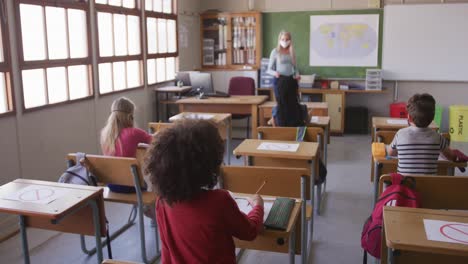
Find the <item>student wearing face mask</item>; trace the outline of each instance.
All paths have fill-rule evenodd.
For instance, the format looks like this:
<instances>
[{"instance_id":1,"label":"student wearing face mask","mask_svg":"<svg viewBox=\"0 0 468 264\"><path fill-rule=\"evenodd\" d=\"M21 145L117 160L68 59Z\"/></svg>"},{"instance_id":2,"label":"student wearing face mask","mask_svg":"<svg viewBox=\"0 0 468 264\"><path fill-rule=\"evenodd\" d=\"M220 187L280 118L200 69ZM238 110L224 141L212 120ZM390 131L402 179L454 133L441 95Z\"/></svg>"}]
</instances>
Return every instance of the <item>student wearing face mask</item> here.
<instances>
[{"instance_id":1,"label":"student wearing face mask","mask_svg":"<svg viewBox=\"0 0 468 264\"><path fill-rule=\"evenodd\" d=\"M298 97L298 82L300 78L299 72L296 65L296 59L290 32L284 31L280 31L278 38L278 46L272 50L270 57L267 73L275 77L274 86L274 93L278 104L276 108L273 108L272 113L274 125L283 126L298 126L302 124L303 120Z\"/></svg>"}]
</instances>

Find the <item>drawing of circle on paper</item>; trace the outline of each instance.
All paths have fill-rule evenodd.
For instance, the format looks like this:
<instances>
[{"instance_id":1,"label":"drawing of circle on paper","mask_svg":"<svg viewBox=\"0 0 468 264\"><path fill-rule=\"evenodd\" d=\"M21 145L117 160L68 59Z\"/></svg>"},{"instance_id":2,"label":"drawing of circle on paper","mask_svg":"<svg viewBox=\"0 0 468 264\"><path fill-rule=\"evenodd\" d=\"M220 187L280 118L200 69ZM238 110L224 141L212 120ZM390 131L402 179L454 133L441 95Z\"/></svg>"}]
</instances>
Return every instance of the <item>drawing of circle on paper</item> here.
<instances>
[{"instance_id":1,"label":"drawing of circle on paper","mask_svg":"<svg viewBox=\"0 0 468 264\"><path fill-rule=\"evenodd\" d=\"M51 197L55 194L55 191L52 189L33 189L23 193L18 197L20 201L27 202L34 202L39 201L50 198Z\"/></svg>"},{"instance_id":2,"label":"drawing of circle on paper","mask_svg":"<svg viewBox=\"0 0 468 264\"><path fill-rule=\"evenodd\" d=\"M268 150L279 151L285 151L290 149L291 147L291 145L289 144L273 143L275 144L267 144L266 147Z\"/></svg>"},{"instance_id":3,"label":"drawing of circle on paper","mask_svg":"<svg viewBox=\"0 0 468 264\"><path fill-rule=\"evenodd\" d=\"M463 243L464 244L468 244L468 225L466 224L445 224L440 227L440 231L443 236L455 242Z\"/></svg>"}]
</instances>

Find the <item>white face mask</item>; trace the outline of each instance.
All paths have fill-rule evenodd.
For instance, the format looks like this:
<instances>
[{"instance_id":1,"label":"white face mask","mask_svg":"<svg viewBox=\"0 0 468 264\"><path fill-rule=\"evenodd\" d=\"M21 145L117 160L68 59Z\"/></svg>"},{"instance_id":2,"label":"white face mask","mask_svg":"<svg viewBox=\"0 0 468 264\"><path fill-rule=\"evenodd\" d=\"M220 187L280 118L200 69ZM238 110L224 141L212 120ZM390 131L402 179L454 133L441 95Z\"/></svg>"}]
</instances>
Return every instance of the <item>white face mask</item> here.
<instances>
[{"instance_id":1,"label":"white face mask","mask_svg":"<svg viewBox=\"0 0 468 264\"><path fill-rule=\"evenodd\" d=\"M280 44L282 48L287 48L290 44L290 40L286 40L288 41L280 41Z\"/></svg>"}]
</instances>

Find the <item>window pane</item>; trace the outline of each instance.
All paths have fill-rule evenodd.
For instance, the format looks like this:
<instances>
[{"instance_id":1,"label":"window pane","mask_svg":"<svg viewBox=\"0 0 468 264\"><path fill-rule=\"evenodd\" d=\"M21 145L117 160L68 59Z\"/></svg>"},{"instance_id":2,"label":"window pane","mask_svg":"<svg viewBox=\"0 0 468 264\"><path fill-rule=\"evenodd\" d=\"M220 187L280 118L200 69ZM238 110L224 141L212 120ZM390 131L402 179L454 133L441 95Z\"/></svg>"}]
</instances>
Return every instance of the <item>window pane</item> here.
<instances>
[{"instance_id":1,"label":"window pane","mask_svg":"<svg viewBox=\"0 0 468 264\"><path fill-rule=\"evenodd\" d=\"M118 6L122 6L122 1L120 0L108 0L108 4L111 5Z\"/></svg>"},{"instance_id":2,"label":"window pane","mask_svg":"<svg viewBox=\"0 0 468 264\"><path fill-rule=\"evenodd\" d=\"M130 8L135 8L135 0L122 0L123 2L123 7Z\"/></svg>"},{"instance_id":3,"label":"window pane","mask_svg":"<svg viewBox=\"0 0 468 264\"><path fill-rule=\"evenodd\" d=\"M99 48L100 56L103 57L109 56L113 56L114 52L113 51L113 45L112 22L112 14L106 13L98 13L98 26L99 44Z\"/></svg>"},{"instance_id":4,"label":"window pane","mask_svg":"<svg viewBox=\"0 0 468 264\"><path fill-rule=\"evenodd\" d=\"M99 90L101 94L108 93L112 91L112 70L111 63L101 63L103 64L99 64Z\"/></svg>"},{"instance_id":5,"label":"window pane","mask_svg":"<svg viewBox=\"0 0 468 264\"><path fill-rule=\"evenodd\" d=\"M118 14L114 14L114 37L115 55L118 56L126 55L128 54L127 49L127 37L126 20L126 16L124 15Z\"/></svg>"},{"instance_id":6,"label":"window pane","mask_svg":"<svg viewBox=\"0 0 468 264\"><path fill-rule=\"evenodd\" d=\"M163 12L166 13L170 13L168 14L172 13L172 0L163 0Z\"/></svg>"},{"instance_id":7,"label":"window pane","mask_svg":"<svg viewBox=\"0 0 468 264\"><path fill-rule=\"evenodd\" d=\"M95 0L96 3L101 4L107 4L107 0Z\"/></svg>"},{"instance_id":8,"label":"window pane","mask_svg":"<svg viewBox=\"0 0 468 264\"><path fill-rule=\"evenodd\" d=\"M8 104L6 90L5 74L2 72L0 72L0 113L3 113L8 111Z\"/></svg>"},{"instance_id":9,"label":"window pane","mask_svg":"<svg viewBox=\"0 0 468 264\"><path fill-rule=\"evenodd\" d=\"M164 19L158 19L158 52L161 53L166 53L167 51L167 33L166 20Z\"/></svg>"},{"instance_id":10,"label":"window pane","mask_svg":"<svg viewBox=\"0 0 468 264\"><path fill-rule=\"evenodd\" d=\"M114 63L113 64L113 74L114 86L114 90L123 90L123 89L127 88L126 81L126 75L125 62L116 62Z\"/></svg>"},{"instance_id":11,"label":"window pane","mask_svg":"<svg viewBox=\"0 0 468 264\"><path fill-rule=\"evenodd\" d=\"M140 70L140 61L128 61L127 64L127 78L128 86L129 88L136 87L141 85Z\"/></svg>"},{"instance_id":12,"label":"window pane","mask_svg":"<svg viewBox=\"0 0 468 264\"><path fill-rule=\"evenodd\" d=\"M154 18L148 18L147 21L147 28L148 48L148 53L151 54L156 54L157 52L157 36L156 23L156 19Z\"/></svg>"},{"instance_id":13,"label":"window pane","mask_svg":"<svg viewBox=\"0 0 468 264\"><path fill-rule=\"evenodd\" d=\"M47 83L48 89L49 103L54 104L52 103L62 102L67 100L67 86L65 72L65 67L56 67L52 68L47 68Z\"/></svg>"},{"instance_id":14,"label":"window pane","mask_svg":"<svg viewBox=\"0 0 468 264\"><path fill-rule=\"evenodd\" d=\"M168 52L176 52L177 50L176 31L176 21L174 20L167 20L167 26L168 34L167 32L168 46Z\"/></svg>"},{"instance_id":15,"label":"window pane","mask_svg":"<svg viewBox=\"0 0 468 264\"><path fill-rule=\"evenodd\" d=\"M44 74L44 69L35 69L33 70L26 70L22 71L23 92L25 108L30 108L45 105L46 103L45 83Z\"/></svg>"},{"instance_id":16,"label":"window pane","mask_svg":"<svg viewBox=\"0 0 468 264\"><path fill-rule=\"evenodd\" d=\"M1 22L0 24L0 62L3 62L4 61L3 46L2 34L2 30L3 30L1 26ZM1 79L0 81L1 83Z\"/></svg>"},{"instance_id":17,"label":"window pane","mask_svg":"<svg viewBox=\"0 0 468 264\"><path fill-rule=\"evenodd\" d=\"M128 24L128 51L129 55L136 55L141 53L140 48L140 22L139 17L135 16L127 16Z\"/></svg>"},{"instance_id":18,"label":"window pane","mask_svg":"<svg viewBox=\"0 0 468 264\"><path fill-rule=\"evenodd\" d=\"M67 43L65 9L61 8L51 7L46 7L46 15L47 37L48 49L49 59L64 59L68 58Z\"/></svg>"},{"instance_id":19,"label":"window pane","mask_svg":"<svg viewBox=\"0 0 468 264\"><path fill-rule=\"evenodd\" d=\"M154 10L152 8L153 4L152 6L152 0L146 0L145 3L145 10L150 11Z\"/></svg>"},{"instance_id":20,"label":"window pane","mask_svg":"<svg viewBox=\"0 0 468 264\"><path fill-rule=\"evenodd\" d=\"M162 0L153 0L153 11L158 12L162 12ZM148 0L146 1L151 1L149 0Z\"/></svg>"},{"instance_id":21,"label":"window pane","mask_svg":"<svg viewBox=\"0 0 468 264\"><path fill-rule=\"evenodd\" d=\"M71 100L85 97L89 95L88 67L84 65L80 65L76 66L72 66L68 67L69 92L69 95Z\"/></svg>"},{"instance_id":22,"label":"window pane","mask_svg":"<svg viewBox=\"0 0 468 264\"><path fill-rule=\"evenodd\" d=\"M72 58L82 58L88 56L87 37L86 20L86 15L85 11L73 9L68 9L68 22L69 34L70 56Z\"/></svg>"},{"instance_id":23,"label":"window pane","mask_svg":"<svg viewBox=\"0 0 468 264\"><path fill-rule=\"evenodd\" d=\"M165 58L160 58L156 59L157 78L157 82L161 82L166 80L165 67Z\"/></svg>"},{"instance_id":24,"label":"window pane","mask_svg":"<svg viewBox=\"0 0 468 264\"><path fill-rule=\"evenodd\" d=\"M151 84L156 83L156 60L154 59L148 59L147 62L147 70L148 84Z\"/></svg>"},{"instance_id":25,"label":"window pane","mask_svg":"<svg viewBox=\"0 0 468 264\"><path fill-rule=\"evenodd\" d=\"M24 60L28 61L33 60L41 60L46 59L45 46L45 40L44 21L43 14L41 6L21 4L20 5L21 28L22 34L22 42L23 46Z\"/></svg>"},{"instance_id":26,"label":"window pane","mask_svg":"<svg viewBox=\"0 0 468 264\"><path fill-rule=\"evenodd\" d=\"M175 65L175 57L169 57L167 58L166 59L166 79L169 80L175 79L175 70L176 72Z\"/></svg>"}]
</instances>

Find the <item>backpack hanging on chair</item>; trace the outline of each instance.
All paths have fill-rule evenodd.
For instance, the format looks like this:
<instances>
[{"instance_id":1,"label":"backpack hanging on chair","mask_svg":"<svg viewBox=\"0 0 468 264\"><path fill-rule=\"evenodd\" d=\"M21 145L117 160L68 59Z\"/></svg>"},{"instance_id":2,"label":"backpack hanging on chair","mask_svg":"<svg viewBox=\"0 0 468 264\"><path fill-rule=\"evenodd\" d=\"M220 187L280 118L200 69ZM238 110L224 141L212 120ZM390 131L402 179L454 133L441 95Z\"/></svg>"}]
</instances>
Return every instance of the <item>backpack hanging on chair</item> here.
<instances>
[{"instance_id":1,"label":"backpack hanging on chair","mask_svg":"<svg viewBox=\"0 0 468 264\"><path fill-rule=\"evenodd\" d=\"M400 174L396 173L392 173L391 176L392 184L388 187L385 190L380 196L374 207L372 214L366 221L363 227L361 238L361 245L364 250L363 263L367 263L367 252L379 260L381 256L381 240L383 221L383 210L384 206L397 206L404 207L419 208L421 205L420 195L415 190L415 186L416 182L414 177L404 177Z\"/></svg>"},{"instance_id":2,"label":"backpack hanging on chair","mask_svg":"<svg viewBox=\"0 0 468 264\"><path fill-rule=\"evenodd\" d=\"M86 159L86 153L76 152L76 160L75 164L67 169L60 177L58 181L60 183L65 183L72 184L93 186L97 186L97 177L90 172L87 167L82 165L81 161ZM112 255L111 242L109 234L109 225L106 217L106 235L107 241L108 255L109 259L112 259Z\"/></svg>"}]
</instances>

